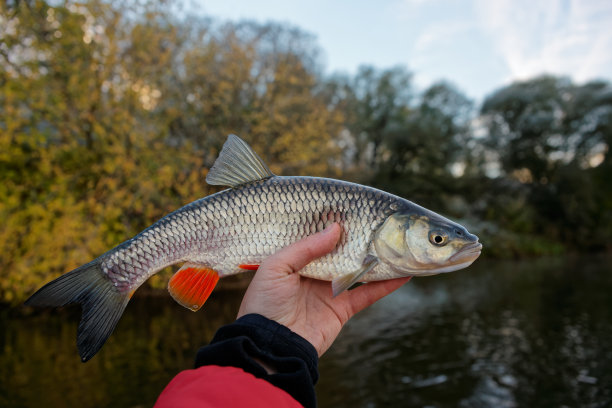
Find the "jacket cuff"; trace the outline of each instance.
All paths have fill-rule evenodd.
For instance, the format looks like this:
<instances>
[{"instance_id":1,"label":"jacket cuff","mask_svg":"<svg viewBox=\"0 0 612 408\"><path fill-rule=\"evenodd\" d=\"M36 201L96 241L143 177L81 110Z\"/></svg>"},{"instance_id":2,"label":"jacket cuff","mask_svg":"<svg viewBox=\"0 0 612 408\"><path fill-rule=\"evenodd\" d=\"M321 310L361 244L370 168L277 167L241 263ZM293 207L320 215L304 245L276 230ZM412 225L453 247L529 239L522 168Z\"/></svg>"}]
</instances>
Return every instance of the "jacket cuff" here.
<instances>
[{"instance_id":1,"label":"jacket cuff","mask_svg":"<svg viewBox=\"0 0 612 408\"><path fill-rule=\"evenodd\" d=\"M265 380L287 392L305 407L316 407L316 401L314 386L319 378L318 369L318 355L316 349L306 340L286 327L261 315L255 314L250 314L241 317L234 322L219 329L209 345L200 349L197 354L195 363L196 368L205 365L232 366L241 368L245 371ZM275 372L270 375L254 358L259 360L274 368Z\"/></svg>"}]
</instances>

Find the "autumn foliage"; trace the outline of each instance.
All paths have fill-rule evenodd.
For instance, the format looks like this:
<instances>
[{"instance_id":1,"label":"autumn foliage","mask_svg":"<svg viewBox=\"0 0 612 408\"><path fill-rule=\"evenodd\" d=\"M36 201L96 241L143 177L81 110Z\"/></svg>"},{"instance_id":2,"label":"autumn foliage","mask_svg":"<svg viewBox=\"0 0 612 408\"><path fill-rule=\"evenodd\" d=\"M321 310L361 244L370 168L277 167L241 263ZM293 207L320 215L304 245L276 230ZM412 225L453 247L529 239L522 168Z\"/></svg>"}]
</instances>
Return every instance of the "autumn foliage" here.
<instances>
[{"instance_id":1,"label":"autumn foliage","mask_svg":"<svg viewBox=\"0 0 612 408\"><path fill-rule=\"evenodd\" d=\"M533 238L535 253L545 253L593 237L602 245L583 245L587 248L606 248L612 221L601 213L610 210L609 180L602 173L610 167L609 147L612 98L609 84L600 81L581 88L558 78L539 79L541 87L511 87L488 98L478 116L471 101L446 82L434 85L420 95L411 88L411 75L403 68L380 70L366 66L353 76L323 77L316 40L299 29L276 24L226 23L186 15L173 3L154 1L133 4L99 0L55 2L16 0L0 5L0 231L0 301L18 302L47 280L95 258L180 206L213 192L204 179L229 132L245 138L277 174L339 177L376 185L457 217L482 222L481 229L489 237L510 239L506 253L521 253L522 234ZM573 118L546 134L538 126L549 129L556 113ZM573 146L562 142L578 136ZM585 214L574 206L586 205ZM579 228L579 240L571 235Z\"/></svg>"}]
</instances>

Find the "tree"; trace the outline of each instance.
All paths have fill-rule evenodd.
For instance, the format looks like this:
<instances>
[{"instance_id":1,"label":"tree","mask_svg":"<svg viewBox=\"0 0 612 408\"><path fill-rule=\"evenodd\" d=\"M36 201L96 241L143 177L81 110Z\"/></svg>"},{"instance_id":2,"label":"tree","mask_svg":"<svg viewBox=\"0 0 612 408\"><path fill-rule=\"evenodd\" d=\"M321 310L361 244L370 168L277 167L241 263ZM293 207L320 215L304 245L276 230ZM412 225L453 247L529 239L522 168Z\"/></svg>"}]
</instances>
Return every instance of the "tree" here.
<instances>
[{"instance_id":1,"label":"tree","mask_svg":"<svg viewBox=\"0 0 612 408\"><path fill-rule=\"evenodd\" d=\"M380 149L388 133L399 123L403 122L410 109L409 103L414 96L410 85L411 76L404 68L400 67L384 70L378 70L369 66L361 66L353 79L335 78L328 86L328 98L344 109L346 119L345 126L352 136L357 150L355 160L359 163L360 171L369 174L375 174L381 161L381 153Z\"/></svg>"},{"instance_id":2,"label":"tree","mask_svg":"<svg viewBox=\"0 0 612 408\"><path fill-rule=\"evenodd\" d=\"M0 299L15 301L44 281L88 261L130 237L169 212L212 191L203 181L228 132L244 135L278 173L331 174L335 168L334 156L338 153L331 140L341 127L342 115L329 109L317 92L317 52L311 37L294 28L270 24L216 24L210 20L191 18L186 23L173 13L171 4L161 0L127 5L107 1L67 2L56 6L41 0L14 2L0 6L0 19L8 28L0 36L0 101L0 216L4 221L0 226Z\"/></svg>"},{"instance_id":3,"label":"tree","mask_svg":"<svg viewBox=\"0 0 612 408\"><path fill-rule=\"evenodd\" d=\"M566 78L546 76L513 84L496 92L486 99L482 108L482 116L488 131L487 141L492 153L497 155L504 175L518 181L526 186L526 204L534 209L530 221L533 231L555 239L559 238L585 248L603 248L610 238L610 205L611 189L606 177L600 177L601 172L609 166L609 148L612 119L612 89L608 83L597 81L579 87Z\"/></svg>"}]
</instances>

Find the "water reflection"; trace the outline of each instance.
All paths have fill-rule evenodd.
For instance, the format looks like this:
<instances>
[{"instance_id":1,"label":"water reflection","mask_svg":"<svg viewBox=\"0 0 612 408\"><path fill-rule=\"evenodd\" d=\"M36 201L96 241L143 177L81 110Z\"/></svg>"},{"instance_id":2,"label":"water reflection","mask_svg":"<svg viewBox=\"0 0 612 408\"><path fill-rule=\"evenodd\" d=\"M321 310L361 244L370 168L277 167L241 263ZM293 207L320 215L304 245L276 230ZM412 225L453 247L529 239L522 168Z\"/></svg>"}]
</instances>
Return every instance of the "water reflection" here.
<instances>
[{"instance_id":1,"label":"water reflection","mask_svg":"<svg viewBox=\"0 0 612 408\"><path fill-rule=\"evenodd\" d=\"M326 375L317 389L326 406L435 406L439 407L608 406L612 401L612 346L609 340L612 333L612 299L608 295L612 288L611 259L568 259L499 263L480 263L473 269L445 276L416 280L401 289L401 294L386 299L358 316L344 332L321 364Z\"/></svg>"},{"instance_id":2,"label":"water reflection","mask_svg":"<svg viewBox=\"0 0 612 408\"><path fill-rule=\"evenodd\" d=\"M173 302L169 296L140 298L136 296L130 303L116 330L96 357L86 364L81 363L76 350L76 332L79 314L78 309L59 312L42 312L26 318L17 318L10 311L4 310L1 319L3 328L0 344L1 349L0 360L0 406L26 407L43 405L49 407L82 406L136 407L152 405L160 391L180 369L192 368L196 347L210 341L217 327L233 320L241 298L241 292L222 292L212 295L206 309L197 313L191 313Z\"/></svg>"},{"instance_id":3,"label":"water reflection","mask_svg":"<svg viewBox=\"0 0 612 408\"><path fill-rule=\"evenodd\" d=\"M612 405L612 296L612 259L599 257L515 262L479 262L468 270L445 276L416 279L397 293L358 315L345 329L338 340L321 361L321 379L317 387L320 406L355 407L418 406L453 407L521 407L578 406L601 407ZM0 311L1 334L0 339L0 406L102 406L125 407L150 406L166 383L180 370L192 367L196 347L209 341L217 327L234 319L241 297L241 292L215 292L202 312L192 313L173 303L169 296L136 298L130 304L116 331L96 357L86 364L80 363L74 343L79 310L56 312L38 312L26 317L9 310Z\"/></svg>"}]
</instances>

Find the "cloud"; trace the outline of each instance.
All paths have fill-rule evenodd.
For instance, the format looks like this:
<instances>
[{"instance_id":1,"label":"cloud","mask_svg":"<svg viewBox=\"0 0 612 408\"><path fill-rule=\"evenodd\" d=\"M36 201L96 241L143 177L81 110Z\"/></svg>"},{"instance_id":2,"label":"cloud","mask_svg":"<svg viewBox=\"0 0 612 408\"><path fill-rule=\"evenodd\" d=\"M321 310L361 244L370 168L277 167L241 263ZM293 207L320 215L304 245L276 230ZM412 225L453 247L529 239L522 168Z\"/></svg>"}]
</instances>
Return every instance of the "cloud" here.
<instances>
[{"instance_id":1,"label":"cloud","mask_svg":"<svg viewBox=\"0 0 612 408\"><path fill-rule=\"evenodd\" d=\"M506 80L524 79L544 73L551 73L571 76L574 80L582 81L598 77L610 77L612 62L612 4L608 1L552 0L498 0L494 1L482 0L474 0L473 5L481 30L492 39L497 54L503 59L510 73Z\"/></svg>"},{"instance_id":2,"label":"cloud","mask_svg":"<svg viewBox=\"0 0 612 408\"><path fill-rule=\"evenodd\" d=\"M209 14L225 18L254 18L265 21L271 18L281 21L288 21L316 34L321 45L327 54L327 66L330 71L354 72L359 65L364 63L382 67L404 64L415 74L415 83L422 88L442 78L452 81L471 96L479 98L489 92L514 80L526 79L545 73L569 76L580 82L596 78L612 79L612 0L384 0L380 2L356 1L326 2L322 0L305 3L290 1L280 8L281 0L262 0L258 2L243 0L197 0Z\"/></svg>"},{"instance_id":3,"label":"cloud","mask_svg":"<svg viewBox=\"0 0 612 408\"><path fill-rule=\"evenodd\" d=\"M426 30L419 34L414 43L414 50L418 53L426 52L428 50L434 47L438 47L442 45L451 45L457 36L466 33L474 25L466 21L454 21L449 22L433 23L428 26Z\"/></svg>"}]
</instances>

